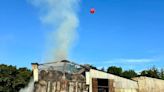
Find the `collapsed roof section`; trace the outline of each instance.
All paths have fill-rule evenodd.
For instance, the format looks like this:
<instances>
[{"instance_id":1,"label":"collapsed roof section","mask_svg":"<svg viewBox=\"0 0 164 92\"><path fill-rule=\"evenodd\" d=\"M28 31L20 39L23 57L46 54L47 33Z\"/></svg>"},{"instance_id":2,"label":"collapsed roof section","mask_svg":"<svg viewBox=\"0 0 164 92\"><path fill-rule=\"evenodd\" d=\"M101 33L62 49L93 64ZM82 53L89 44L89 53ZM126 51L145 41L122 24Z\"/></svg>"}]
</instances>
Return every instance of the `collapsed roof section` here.
<instances>
[{"instance_id":1,"label":"collapsed roof section","mask_svg":"<svg viewBox=\"0 0 164 92\"><path fill-rule=\"evenodd\" d=\"M76 74L81 74L86 71L89 71L90 68L89 67L74 63L75 62L71 62L67 60L63 60L61 61L53 62L41 64L38 64L38 67L39 71L44 70L54 70L59 71L63 73Z\"/></svg>"}]
</instances>

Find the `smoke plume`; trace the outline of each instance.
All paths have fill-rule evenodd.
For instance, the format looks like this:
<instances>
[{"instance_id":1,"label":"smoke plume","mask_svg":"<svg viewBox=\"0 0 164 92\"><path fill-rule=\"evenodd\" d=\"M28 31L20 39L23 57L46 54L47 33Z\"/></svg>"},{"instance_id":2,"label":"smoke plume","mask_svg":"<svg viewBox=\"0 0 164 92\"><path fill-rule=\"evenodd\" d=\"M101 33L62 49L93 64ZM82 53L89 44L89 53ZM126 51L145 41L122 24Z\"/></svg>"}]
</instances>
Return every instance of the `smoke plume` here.
<instances>
[{"instance_id":1,"label":"smoke plume","mask_svg":"<svg viewBox=\"0 0 164 92\"><path fill-rule=\"evenodd\" d=\"M53 47L53 54L55 58L55 60L60 60L67 59L69 52L70 49L72 44L75 39L76 29L78 27L78 23L79 21L77 15L78 6L79 0L30 0L41 12L41 21L46 24L50 27L51 27L52 31L51 36L51 44Z\"/></svg>"},{"instance_id":2,"label":"smoke plume","mask_svg":"<svg viewBox=\"0 0 164 92\"><path fill-rule=\"evenodd\" d=\"M20 92L33 92L34 88L34 83L33 79L31 79L27 87L24 88L19 91Z\"/></svg>"}]
</instances>

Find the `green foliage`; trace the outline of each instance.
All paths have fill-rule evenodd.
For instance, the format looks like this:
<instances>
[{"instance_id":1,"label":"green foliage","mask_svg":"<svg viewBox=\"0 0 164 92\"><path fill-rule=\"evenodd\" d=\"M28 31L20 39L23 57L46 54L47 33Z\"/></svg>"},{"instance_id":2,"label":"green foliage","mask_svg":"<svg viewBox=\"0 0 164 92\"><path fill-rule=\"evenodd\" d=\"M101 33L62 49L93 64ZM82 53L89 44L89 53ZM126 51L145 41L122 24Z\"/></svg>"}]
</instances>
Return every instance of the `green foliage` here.
<instances>
[{"instance_id":1,"label":"green foliage","mask_svg":"<svg viewBox=\"0 0 164 92\"><path fill-rule=\"evenodd\" d=\"M105 72L105 70L103 66L100 70Z\"/></svg>"},{"instance_id":2,"label":"green foliage","mask_svg":"<svg viewBox=\"0 0 164 92\"><path fill-rule=\"evenodd\" d=\"M151 77L154 78L163 79L164 81L164 69L162 69L160 70L155 67L153 67L147 70L143 70L139 76L134 70L127 70L123 71L123 69L121 67L111 66L109 68L108 66L107 72L112 74L116 75L130 79L134 77L141 76Z\"/></svg>"},{"instance_id":3,"label":"green foliage","mask_svg":"<svg viewBox=\"0 0 164 92\"><path fill-rule=\"evenodd\" d=\"M94 66L92 65L88 65L91 67L89 68L96 69L96 70L98 69Z\"/></svg>"},{"instance_id":4,"label":"green foliage","mask_svg":"<svg viewBox=\"0 0 164 92\"><path fill-rule=\"evenodd\" d=\"M141 73L141 76L145 76L155 78L160 78L158 69L154 67L152 68L147 70L143 70Z\"/></svg>"},{"instance_id":5,"label":"green foliage","mask_svg":"<svg viewBox=\"0 0 164 92\"><path fill-rule=\"evenodd\" d=\"M122 74L122 68L121 67L111 66L112 67L108 67L107 72L115 75L121 76Z\"/></svg>"},{"instance_id":6,"label":"green foliage","mask_svg":"<svg viewBox=\"0 0 164 92\"><path fill-rule=\"evenodd\" d=\"M28 69L24 67L25 68L18 68L17 70L16 66L13 66L9 65L9 66L4 64L0 64L0 92L19 92L19 90L27 85L32 75L32 72ZM143 70L140 75L136 75L138 74L133 70L127 70L123 71L123 69L121 67L111 66L109 68L108 66L107 72L112 74L120 76L131 79L132 78L138 76L144 76L156 78L163 79L164 81L164 69L162 69L160 70L154 67L151 67L153 68L147 70ZM89 66L93 69L97 69L97 68L91 65ZM103 71L104 71L104 68L100 69Z\"/></svg>"},{"instance_id":7,"label":"green foliage","mask_svg":"<svg viewBox=\"0 0 164 92\"><path fill-rule=\"evenodd\" d=\"M13 66L9 65L9 66L4 64L0 64L0 92L19 92L19 90L27 85L32 75L32 73L29 69L25 68L21 68L17 69L16 66Z\"/></svg>"},{"instance_id":8,"label":"green foliage","mask_svg":"<svg viewBox=\"0 0 164 92\"><path fill-rule=\"evenodd\" d=\"M137 73L133 70L127 70L123 72L122 75L123 77L131 79L132 78L136 77L137 75Z\"/></svg>"},{"instance_id":9,"label":"green foliage","mask_svg":"<svg viewBox=\"0 0 164 92\"><path fill-rule=\"evenodd\" d=\"M160 78L164 80L164 69L161 69L160 74Z\"/></svg>"}]
</instances>

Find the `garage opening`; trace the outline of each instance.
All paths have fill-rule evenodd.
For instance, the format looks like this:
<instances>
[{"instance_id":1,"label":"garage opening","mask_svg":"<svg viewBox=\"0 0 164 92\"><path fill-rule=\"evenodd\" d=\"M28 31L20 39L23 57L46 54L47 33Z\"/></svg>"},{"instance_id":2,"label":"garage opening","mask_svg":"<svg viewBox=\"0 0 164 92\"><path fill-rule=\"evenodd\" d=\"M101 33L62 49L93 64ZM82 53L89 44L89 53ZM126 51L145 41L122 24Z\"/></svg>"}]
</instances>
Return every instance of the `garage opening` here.
<instances>
[{"instance_id":1,"label":"garage opening","mask_svg":"<svg viewBox=\"0 0 164 92\"><path fill-rule=\"evenodd\" d=\"M98 83L98 92L109 92L109 88L108 79L97 79Z\"/></svg>"},{"instance_id":2,"label":"garage opening","mask_svg":"<svg viewBox=\"0 0 164 92\"><path fill-rule=\"evenodd\" d=\"M109 87L110 83L109 85L109 80L107 79L99 79L95 78L93 80L92 79L93 87L92 91L95 92L109 92L110 88Z\"/></svg>"}]
</instances>

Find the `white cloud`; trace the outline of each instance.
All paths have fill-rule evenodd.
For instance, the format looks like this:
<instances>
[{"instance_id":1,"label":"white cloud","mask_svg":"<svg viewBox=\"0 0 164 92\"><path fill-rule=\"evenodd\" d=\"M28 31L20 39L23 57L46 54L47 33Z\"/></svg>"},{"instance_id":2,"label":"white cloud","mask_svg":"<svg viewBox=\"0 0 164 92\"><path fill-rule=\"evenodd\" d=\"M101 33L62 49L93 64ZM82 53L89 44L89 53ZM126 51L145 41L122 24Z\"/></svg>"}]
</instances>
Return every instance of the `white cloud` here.
<instances>
[{"instance_id":1,"label":"white cloud","mask_svg":"<svg viewBox=\"0 0 164 92\"><path fill-rule=\"evenodd\" d=\"M142 63L145 62L143 63L149 62L153 62L155 60L153 59L146 59L143 58L139 59L123 59L120 61L131 63Z\"/></svg>"},{"instance_id":2,"label":"white cloud","mask_svg":"<svg viewBox=\"0 0 164 92\"><path fill-rule=\"evenodd\" d=\"M148 63L156 61L156 59L152 58L122 58L118 59L115 59L103 62L108 64L113 63Z\"/></svg>"}]
</instances>

